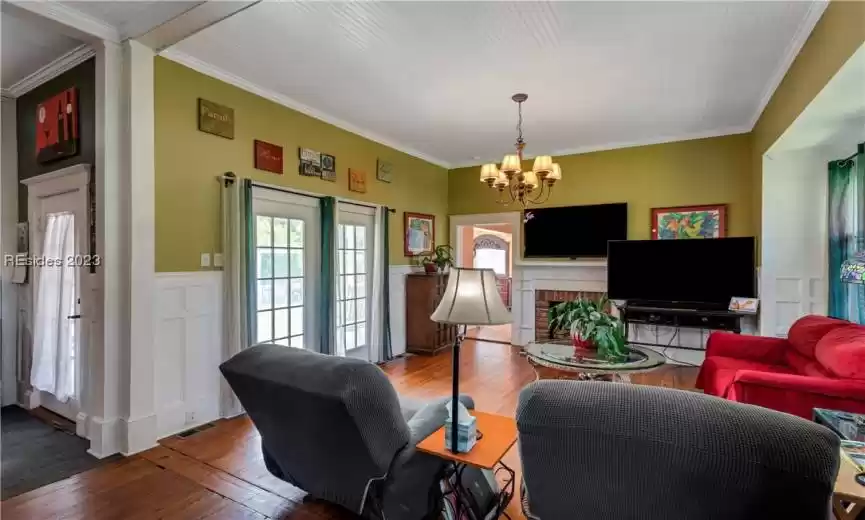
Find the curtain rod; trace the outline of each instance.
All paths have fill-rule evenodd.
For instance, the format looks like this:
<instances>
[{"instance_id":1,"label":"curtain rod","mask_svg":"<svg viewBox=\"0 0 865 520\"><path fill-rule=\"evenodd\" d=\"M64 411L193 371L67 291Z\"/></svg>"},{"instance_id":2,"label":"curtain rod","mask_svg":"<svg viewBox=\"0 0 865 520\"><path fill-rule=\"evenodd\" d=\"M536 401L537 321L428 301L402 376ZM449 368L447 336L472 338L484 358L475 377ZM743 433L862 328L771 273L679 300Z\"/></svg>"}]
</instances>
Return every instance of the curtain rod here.
<instances>
[{"instance_id":1,"label":"curtain rod","mask_svg":"<svg viewBox=\"0 0 865 520\"><path fill-rule=\"evenodd\" d=\"M325 196L316 195L306 192L264 184L257 183L253 180L252 185L259 188L286 193L320 199ZM224 174L217 177L217 179L223 181L226 186L233 184L237 179L236 175L232 172L227 172ZM374 208L378 205L339 200L338 203L366 207ZM396 213L396 210L392 208L388 208L388 212L392 213Z\"/></svg>"}]
</instances>

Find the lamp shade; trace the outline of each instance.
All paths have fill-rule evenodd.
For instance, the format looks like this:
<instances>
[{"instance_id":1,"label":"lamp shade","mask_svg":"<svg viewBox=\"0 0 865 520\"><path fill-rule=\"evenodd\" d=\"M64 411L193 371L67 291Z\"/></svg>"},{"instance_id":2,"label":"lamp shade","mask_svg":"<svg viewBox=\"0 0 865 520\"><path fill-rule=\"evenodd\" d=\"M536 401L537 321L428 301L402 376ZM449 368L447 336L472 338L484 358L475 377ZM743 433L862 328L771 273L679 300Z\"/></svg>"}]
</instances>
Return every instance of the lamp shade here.
<instances>
[{"instance_id":1,"label":"lamp shade","mask_svg":"<svg viewBox=\"0 0 865 520\"><path fill-rule=\"evenodd\" d=\"M498 291L495 274L493 269L451 268L447 285L443 296L439 305L430 317L435 322L464 325L498 325L512 322L511 314L506 308Z\"/></svg>"},{"instance_id":2,"label":"lamp shade","mask_svg":"<svg viewBox=\"0 0 865 520\"><path fill-rule=\"evenodd\" d=\"M514 175L521 172L521 167L520 156L514 154L504 156L501 166L500 170L506 174Z\"/></svg>"},{"instance_id":3,"label":"lamp shade","mask_svg":"<svg viewBox=\"0 0 865 520\"><path fill-rule=\"evenodd\" d=\"M532 170L539 175L545 175L552 171L553 164L551 156L542 155L535 158Z\"/></svg>"},{"instance_id":4,"label":"lamp shade","mask_svg":"<svg viewBox=\"0 0 865 520\"><path fill-rule=\"evenodd\" d=\"M865 251L860 251L844 262L841 268L841 281L845 283L865 284Z\"/></svg>"},{"instance_id":5,"label":"lamp shade","mask_svg":"<svg viewBox=\"0 0 865 520\"><path fill-rule=\"evenodd\" d=\"M498 169L494 163L485 164L481 167L480 182L488 183L496 180L499 174Z\"/></svg>"},{"instance_id":6,"label":"lamp shade","mask_svg":"<svg viewBox=\"0 0 865 520\"><path fill-rule=\"evenodd\" d=\"M524 173L524 182L528 190L532 190L537 188L539 183L537 175L535 171L531 170Z\"/></svg>"},{"instance_id":7,"label":"lamp shade","mask_svg":"<svg viewBox=\"0 0 865 520\"><path fill-rule=\"evenodd\" d=\"M561 180L562 176L560 167L558 163L553 163L550 173L546 177L547 180Z\"/></svg>"},{"instance_id":8,"label":"lamp shade","mask_svg":"<svg viewBox=\"0 0 865 520\"><path fill-rule=\"evenodd\" d=\"M498 176L494 184L495 188L503 188L508 186L509 184L509 180L505 174L503 172L499 171Z\"/></svg>"}]
</instances>

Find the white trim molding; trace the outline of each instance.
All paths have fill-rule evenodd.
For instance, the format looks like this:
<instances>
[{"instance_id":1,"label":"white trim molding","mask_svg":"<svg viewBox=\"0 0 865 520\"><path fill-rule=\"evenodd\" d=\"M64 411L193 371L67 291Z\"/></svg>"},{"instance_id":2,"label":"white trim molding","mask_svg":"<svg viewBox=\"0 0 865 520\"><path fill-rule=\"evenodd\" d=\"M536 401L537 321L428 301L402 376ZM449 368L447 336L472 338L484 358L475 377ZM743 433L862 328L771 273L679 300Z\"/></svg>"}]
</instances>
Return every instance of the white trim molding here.
<instances>
[{"instance_id":1,"label":"white trim molding","mask_svg":"<svg viewBox=\"0 0 865 520\"><path fill-rule=\"evenodd\" d=\"M68 71L87 60L95 56L95 50L91 47L87 45L81 45L56 59L29 75L15 83L3 91L3 96L14 98L21 96L56 77Z\"/></svg>"},{"instance_id":2,"label":"white trim molding","mask_svg":"<svg viewBox=\"0 0 865 520\"><path fill-rule=\"evenodd\" d=\"M752 117L747 131L751 131L759 120L763 112L791 66L827 8L830 0L812 0L806 15L797 29L786 50L784 57L767 85Z\"/></svg>"},{"instance_id":3,"label":"white trim molding","mask_svg":"<svg viewBox=\"0 0 865 520\"><path fill-rule=\"evenodd\" d=\"M370 140L444 168L452 168L451 163L434 157L365 129L352 124L334 116L299 102L289 97L258 85L227 71L172 48L168 48L158 54L163 57L234 86L299 112Z\"/></svg>"},{"instance_id":4,"label":"white trim molding","mask_svg":"<svg viewBox=\"0 0 865 520\"><path fill-rule=\"evenodd\" d=\"M117 28L60 2L51 1L13 0L4 0L4 9L7 5L18 14L49 20L59 25L63 33L71 37L84 41L94 42L101 40L116 43L121 42L121 36Z\"/></svg>"}]
</instances>

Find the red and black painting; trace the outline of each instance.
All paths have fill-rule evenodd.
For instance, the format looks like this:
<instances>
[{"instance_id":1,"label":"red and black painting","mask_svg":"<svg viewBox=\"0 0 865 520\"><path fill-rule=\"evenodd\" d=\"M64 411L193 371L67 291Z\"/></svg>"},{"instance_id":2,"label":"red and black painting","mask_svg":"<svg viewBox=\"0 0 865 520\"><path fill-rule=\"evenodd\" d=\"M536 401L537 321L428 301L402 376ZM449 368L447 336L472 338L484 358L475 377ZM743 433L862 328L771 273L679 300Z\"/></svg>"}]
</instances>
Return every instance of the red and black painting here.
<instances>
[{"instance_id":1,"label":"red and black painting","mask_svg":"<svg viewBox=\"0 0 865 520\"><path fill-rule=\"evenodd\" d=\"M78 102L77 89L73 87L66 90L37 105L36 146L36 156L39 163L44 163L74 155L78 152L78 141L79 137L78 124Z\"/></svg>"}]
</instances>

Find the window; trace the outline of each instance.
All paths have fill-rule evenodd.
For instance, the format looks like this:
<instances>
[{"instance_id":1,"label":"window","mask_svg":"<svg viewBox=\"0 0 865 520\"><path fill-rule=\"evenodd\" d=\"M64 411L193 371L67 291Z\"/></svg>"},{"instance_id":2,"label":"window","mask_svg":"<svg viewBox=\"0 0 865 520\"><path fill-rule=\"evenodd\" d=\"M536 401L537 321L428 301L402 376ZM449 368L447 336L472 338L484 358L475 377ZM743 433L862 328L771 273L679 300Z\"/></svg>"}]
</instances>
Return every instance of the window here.
<instances>
[{"instance_id":1,"label":"window","mask_svg":"<svg viewBox=\"0 0 865 520\"><path fill-rule=\"evenodd\" d=\"M507 275L507 251L498 249L475 249L474 268L482 268L493 269L497 275L503 276Z\"/></svg>"},{"instance_id":2,"label":"window","mask_svg":"<svg viewBox=\"0 0 865 520\"><path fill-rule=\"evenodd\" d=\"M337 307L336 316L337 338L337 348L342 352L367 345L367 314L368 302L367 293L368 287L367 226L350 224L338 224L337 249L338 268L337 281Z\"/></svg>"},{"instance_id":3,"label":"window","mask_svg":"<svg viewBox=\"0 0 865 520\"><path fill-rule=\"evenodd\" d=\"M256 243L256 341L261 342L272 342L281 345L304 348L304 253L305 244L304 240L305 226L303 220L262 215L256 215L255 239Z\"/></svg>"}]
</instances>

